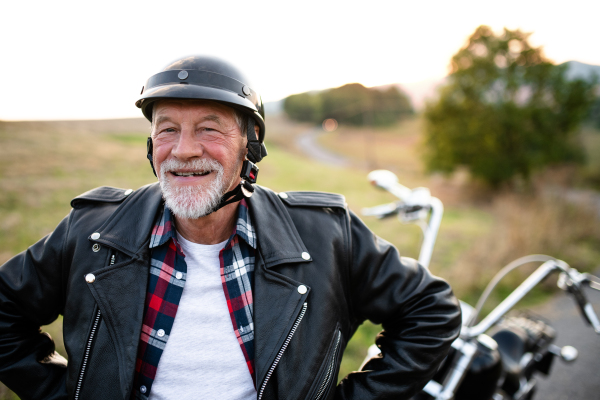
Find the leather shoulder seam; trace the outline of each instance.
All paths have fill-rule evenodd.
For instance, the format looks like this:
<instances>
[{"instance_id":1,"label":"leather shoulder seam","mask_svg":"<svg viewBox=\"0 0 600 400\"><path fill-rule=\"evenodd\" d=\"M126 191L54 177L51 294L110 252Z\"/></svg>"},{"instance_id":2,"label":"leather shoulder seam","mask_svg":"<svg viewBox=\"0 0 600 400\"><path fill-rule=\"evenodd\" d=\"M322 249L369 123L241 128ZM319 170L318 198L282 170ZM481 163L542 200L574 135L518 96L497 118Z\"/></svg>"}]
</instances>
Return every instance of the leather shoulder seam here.
<instances>
[{"instance_id":1,"label":"leather shoulder seam","mask_svg":"<svg viewBox=\"0 0 600 400\"><path fill-rule=\"evenodd\" d=\"M77 208L88 202L118 203L119 203L126 199L134 190L129 189L125 189L103 186L91 190L80 195L71 200L71 205L73 208Z\"/></svg>"},{"instance_id":2,"label":"leather shoulder seam","mask_svg":"<svg viewBox=\"0 0 600 400\"><path fill-rule=\"evenodd\" d=\"M312 207L335 208L339 208L346 209L347 205L344 195L324 192L294 191L289 192L283 192L279 193L279 197L287 206L296 207Z\"/></svg>"}]
</instances>

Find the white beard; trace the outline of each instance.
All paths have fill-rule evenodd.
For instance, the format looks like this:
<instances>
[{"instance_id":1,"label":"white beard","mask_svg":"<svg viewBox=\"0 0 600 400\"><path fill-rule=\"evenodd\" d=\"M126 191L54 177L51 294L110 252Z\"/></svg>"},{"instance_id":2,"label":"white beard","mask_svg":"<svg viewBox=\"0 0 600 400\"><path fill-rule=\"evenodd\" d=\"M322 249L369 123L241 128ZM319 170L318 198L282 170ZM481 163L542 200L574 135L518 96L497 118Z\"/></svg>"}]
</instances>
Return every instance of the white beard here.
<instances>
[{"instance_id":1,"label":"white beard","mask_svg":"<svg viewBox=\"0 0 600 400\"><path fill-rule=\"evenodd\" d=\"M196 219L208 215L217 207L220 202L222 197L226 192L231 182L227 182L224 178L224 168L220 163L213 159L196 159L188 162L184 162L173 159L170 159L163 162L160 169L159 180L162 194L166 204L176 217L188 219ZM206 171L215 171L216 175L213 180L201 186L196 186L192 185L188 186L173 186L168 178L166 178L168 172L177 170L183 169L201 172Z\"/></svg>"}]
</instances>

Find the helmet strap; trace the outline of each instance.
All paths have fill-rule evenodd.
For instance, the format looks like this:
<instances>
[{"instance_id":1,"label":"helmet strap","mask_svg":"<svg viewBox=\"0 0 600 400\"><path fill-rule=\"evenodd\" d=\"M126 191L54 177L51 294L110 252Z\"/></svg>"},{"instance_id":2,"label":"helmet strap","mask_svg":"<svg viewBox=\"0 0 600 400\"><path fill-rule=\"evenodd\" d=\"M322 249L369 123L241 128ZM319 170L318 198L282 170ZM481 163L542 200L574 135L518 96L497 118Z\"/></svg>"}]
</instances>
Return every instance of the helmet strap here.
<instances>
[{"instance_id":1,"label":"helmet strap","mask_svg":"<svg viewBox=\"0 0 600 400\"><path fill-rule=\"evenodd\" d=\"M254 118L248 116L247 127L247 134L246 134L248 142L247 144L248 154L247 156L249 160L255 163L260 162L263 157L267 155L266 148L258 139L254 128L255 124Z\"/></svg>"},{"instance_id":2,"label":"helmet strap","mask_svg":"<svg viewBox=\"0 0 600 400\"><path fill-rule=\"evenodd\" d=\"M153 144L152 139L153 138L149 137L147 139L147 157L149 161L152 168L152 170L155 176L157 177L157 174L153 164L153 159L152 155L153 151Z\"/></svg>"},{"instance_id":3,"label":"helmet strap","mask_svg":"<svg viewBox=\"0 0 600 400\"><path fill-rule=\"evenodd\" d=\"M252 195L255 189L253 185L256 181L259 168L250 160L246 159L242 165L240 176L242 178L240 184L230 191L224 194L220 202L210 213L214 212L227 205L241 200L244 198L250 198Z\"/></svg>"}]
</instances>

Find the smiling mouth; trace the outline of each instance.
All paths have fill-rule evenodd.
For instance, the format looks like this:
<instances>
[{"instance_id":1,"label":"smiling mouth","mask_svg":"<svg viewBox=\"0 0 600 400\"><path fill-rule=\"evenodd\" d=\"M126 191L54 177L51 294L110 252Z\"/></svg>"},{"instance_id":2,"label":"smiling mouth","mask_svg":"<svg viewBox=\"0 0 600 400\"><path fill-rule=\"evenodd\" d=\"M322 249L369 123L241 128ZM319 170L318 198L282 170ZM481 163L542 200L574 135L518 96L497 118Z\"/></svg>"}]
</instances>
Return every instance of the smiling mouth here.
<instances>
[{"instance_id":1,"label":"smiling mouth","mask_svg":"<svg viewBox=\"0 0 600 400\"><path fill-rule=\"evenodd\" d=\"M195 172L182 172L170 171L173 175L181 177L200 176L205 176L211 173L213 171Z\"/></svg>"}]
</instances>

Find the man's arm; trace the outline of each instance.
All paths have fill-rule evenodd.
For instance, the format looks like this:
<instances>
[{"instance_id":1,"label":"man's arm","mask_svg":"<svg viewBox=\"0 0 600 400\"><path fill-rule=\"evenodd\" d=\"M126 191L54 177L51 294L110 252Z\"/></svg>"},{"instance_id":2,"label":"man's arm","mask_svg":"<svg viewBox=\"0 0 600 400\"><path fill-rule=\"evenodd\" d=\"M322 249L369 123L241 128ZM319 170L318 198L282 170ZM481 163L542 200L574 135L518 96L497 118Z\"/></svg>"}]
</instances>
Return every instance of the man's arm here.
<instances>
[{"instance_id":1,"label":"man's arm","mask_svg":"<svg viewBox=\"0 0 600 400\"><path fill-rule=\"evenodd\" d=\"M359 321L368 319L377 324L382 323L384 331L377 337L376 343L382 352L382 356L373 358L364 366L362 371L349 374L338 386L335 398L346 399L385 398L408 399L424 386L433 375L460 330L460 308L448 284L444 281L433 276L413 259L400 258L396 249L389 243L375 236L356 215L351 215L352 248L352 263L350 280L352 287L353 309Z\"/></svg>"},{"instance_id":2,"label":"man's arm","mask_svg":"<svg viewBox=\"0 0 600 400\"><path fill-rule=\"evenodd\" d=\"M66 398L65 380L66 372L66 360L54 352L54 343L48 335L40 331L40 326L49 324L57 318L63 307L63 273L63 248L68 232L69 216L60 223L55 231L32 246L26 251L19 254L0 267L0 380L23 399L59 399Z\"/></svg>"}]
</instances>

